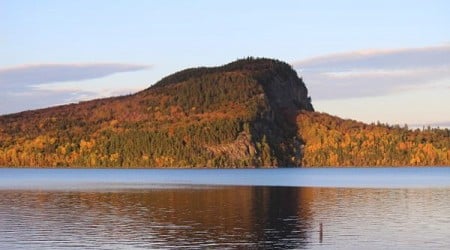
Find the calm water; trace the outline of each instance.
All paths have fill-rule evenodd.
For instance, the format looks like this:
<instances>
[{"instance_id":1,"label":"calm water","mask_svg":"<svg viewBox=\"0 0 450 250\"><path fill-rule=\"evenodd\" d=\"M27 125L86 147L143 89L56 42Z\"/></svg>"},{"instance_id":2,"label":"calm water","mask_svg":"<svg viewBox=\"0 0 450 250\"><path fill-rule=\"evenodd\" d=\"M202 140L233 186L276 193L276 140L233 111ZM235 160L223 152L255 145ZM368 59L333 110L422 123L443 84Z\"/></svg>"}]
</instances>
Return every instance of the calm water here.
<instances>
[{"instance_id":1,"label":"calm water","mask_svg":"<svg viewBox=\"0 0 450 250\"><path fill-rule=\"evenodd\" d=\"M312 170L285 169L275 170L60 170L0 169L0 249L7 249L99 249L238 248L356 249L450 249L450 168L433 168L429 169L353 169L342 171L334 169ZM219 185L211 186L215 179ZM320 234L320 223L324 228Z\"/></svg>"}]
</instances>

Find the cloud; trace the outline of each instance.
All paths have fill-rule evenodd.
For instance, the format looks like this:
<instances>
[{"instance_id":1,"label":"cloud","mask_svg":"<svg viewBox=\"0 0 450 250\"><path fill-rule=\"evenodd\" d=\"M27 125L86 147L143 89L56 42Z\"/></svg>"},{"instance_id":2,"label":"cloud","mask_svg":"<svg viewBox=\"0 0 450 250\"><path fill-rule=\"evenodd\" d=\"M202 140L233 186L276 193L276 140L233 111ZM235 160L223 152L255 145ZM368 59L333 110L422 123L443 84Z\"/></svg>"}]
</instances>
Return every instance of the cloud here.
<instances>
[{"instance_id":1,"label":"cloud","mask_svg":"<svg viewBox=\"0 0 450 250\"><path fill-rule=\"evenodd\" d=\"M95 96L96 93L94 93L87 91L64 91L54 92L50 91L30 90L25 91L9 92L2 92L0 95L0 114L6 114L18 112L28 110L53 106L70 103L71 102L77 102L84 99L83 97L90 97Z\"/></svg>"},{"instance_id":2,"label":"cloud","mask_svg":"<svg viewBox=\"0 0 450 250\"><path fill-rule=\"evenodd\" d=\"M142 88L130 86L116 87L105 88L105 87L92 89L88 89L82 86L77 86L62 84L57 84L43 84L35 85L31 86L33 91L58 95L66 95L67 97L66 102L75 102L99 98L124 95L131 94L139 91L143 89Z\"/></svg>"},{"instance_id":3,"label":"cloud","mask_svg":"<svg viewBox=\"0 0 450 250\"><path fill-rule=\"evenodd\" d=\"M314 99L336 99L371 96L380 96L420 88L441 88L448 89L450 84L450 45L390 50L367 50L328 55L311 58L293 63L294 67L299 71L306 83Z\"/></svg>"},{"instance_id":4,"label":"cloud","mask_svg":"<svg viewBox=\"0 0 450 250\"><path fill-rule=\"evenodd\" d=\"M50 84L48 85L37 85L22 91L8 91L0 93L0 115L5 114L19 112L21 111L42 108L70 103L75 103L100 98L123 95L137 92L142 89L132 87L100 89L98 90L87 90L82 87L74 87L55 84Z\"/></svg>"},{"instance_id":5,"label":"cloud","mask_svg":"<svg viewBox=\"0 0 450 250\"><path fill-rule=\"evenodd\" d=\"M12 113L30 109L42 108L50 106L115 95L126 94L139 90L132 87L123 86L119 88L111 86L107 87L95 86L95 81L101 81L96 79L112 75L112 74L136 71L150 68L151 66L131 64L109 63L87 63L83 64L47 64L25 65L0 69L0 114ZM91 80L84 82L79 81Z\"/></svg>"},{"instance_id":6,"label":"cloud","mask_svg":"<svg viewBox=\"0 0 450 250\"><path fill-rule=\"evenodd\" d=\"M149 68L149 66L143 65L112 63L86 63L84 64L46 64L24 65L0 69L0 87L8 86L9 87L18 88L31 85L49 83L72 81L79 81L104 77L117 73L136 71Z\"/></svg>"}]
</instances>

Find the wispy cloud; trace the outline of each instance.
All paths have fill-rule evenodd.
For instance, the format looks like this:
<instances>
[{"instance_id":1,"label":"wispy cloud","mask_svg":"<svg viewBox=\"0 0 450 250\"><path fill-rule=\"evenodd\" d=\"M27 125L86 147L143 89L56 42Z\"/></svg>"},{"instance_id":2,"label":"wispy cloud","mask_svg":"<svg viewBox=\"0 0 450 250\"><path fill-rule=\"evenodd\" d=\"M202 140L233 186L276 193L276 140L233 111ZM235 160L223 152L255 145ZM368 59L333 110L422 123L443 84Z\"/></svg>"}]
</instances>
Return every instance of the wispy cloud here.
<instances>
[{"instance_id":1,"label":"wispy cloud","mask_svg":"<svg viewBox=\"0 0 450 250\"><path fill-rule=\"evenodd\" d=\"M35 85L31 86L33 91L34 92L51 93L57 95L65 95L70 94L70 95L66 102L74 102L87 100L97 98L116 96L134 93L143 89L141 88L130 86L116 87L106 88L104 87L92 89L87 90L81 86L73 86L62 84L52 83L54 84L43 84Z\"/></svg>"},{"instance_id":2,"label":"wispy cloud","mask_svg":"<svg viewBox=\"0 0 450 250\"><path fill-rule=\"evenodd\" d=\"M420 48L412 48L392 50L373 50L355 51L346 53L334 54L311 58L305 60L294 62L294 66L300 72L312 94L313 99L335 99L370 96L379 96L412 89L420 87L427 87L436 86L436 82L446 82L444 88L448 88L450 84L450 45L437 46ZM442 84L437 86L442 88Z\"/></svg>"},{"instance_id":3,"label":"wispy cloud","mask_svg":"<svg viewBox=\"0 0 450 250\"><path fill-rule=\"evenodd\" d=\"M18 112L26 110L41 108L63 104L84 100L90 97L96 97L96 93L88 91L77 90L77 91L72 90L62 91L52 91L30 90L26 90L22 91L15 91L9 92L9 91L0 93L0 115L5 114Z\"/></svg>"},{"instance_id":4,"label":"wispy cloud","mask_svg":"<svg viewBox=\"0 0 450 250\"><path fill-rule=\"evenodd\" d=\"M78 81L99 78L118 73L142 70L151 67L146 65L125 64L115 63L85 63L83 64L43 64L23 65L7 68L0 69L0 87L7 85L13 87L25 86L37 84L72 81Z\"/></svg>"},{"instance_id":5,"label":"wispy cloud","mask_svg":"<svg viewBox=\"0 0 450 250\"><path fill-rule=\"evenodd\" d=\"M110 86L109 88L89 85L97 79L119 73L123 73L147 69L151 67L147 65L112 63L83 63L81 64L46 64L24 65L0 69L0 114L12 113L28 109L42 108L59 104L67 103L96 98L131 93L138 90L131 87L123 86L119 88ZM80 81L92 80L89 82L80 82Z\"/></svg>"}]
</instances>

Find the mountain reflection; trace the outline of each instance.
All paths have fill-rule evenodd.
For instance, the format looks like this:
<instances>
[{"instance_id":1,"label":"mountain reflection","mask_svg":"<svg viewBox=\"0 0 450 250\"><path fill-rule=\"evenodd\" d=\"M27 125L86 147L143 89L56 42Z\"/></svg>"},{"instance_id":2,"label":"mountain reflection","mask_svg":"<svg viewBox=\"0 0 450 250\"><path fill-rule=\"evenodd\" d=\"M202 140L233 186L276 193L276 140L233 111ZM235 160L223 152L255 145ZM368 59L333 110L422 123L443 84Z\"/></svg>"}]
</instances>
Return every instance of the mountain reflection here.
<instances>
[{"instance_id":1,"label":"mountain reflection","mask_svg":"<svg viewBox=\"0 0 450 250\"><path fill-rule=\"evenodd\" d=\"M54 244L72 237L78 238L78 242L84 242L83 247L94 247L91 242L98 244L110 242L141 247L164 247L168 246L187 247L216 247L301 248L311 241L311 215L309 204L311 193L309 189L280 187L209 187L207 188L166 188L136 191L96 192L2 192L3 196L0 207L1 212L9 211L2 220L8 227L25 227L30 235L23 237L24 242L31 237L41 236ZM16 231L21 228L9 228L8 230ZM5 208L9 203L9 209Z\"/></svg>"},{"instance_id":2,"label":"mountain reflection","mask_svg":"<svg viewBox=\"0 0 450 250\"><path fill-rule=\"evenodd\" d=\"M249 187L182 187L178 186L136 190L76 192L0 190L0 249L157 249L166 248L265 249L307 248L312 249L363 249L367 247L377 249L449 249L450 189L372 189ZM323 234L318 232L323 225Z\"/></svg>"}]
</instances>

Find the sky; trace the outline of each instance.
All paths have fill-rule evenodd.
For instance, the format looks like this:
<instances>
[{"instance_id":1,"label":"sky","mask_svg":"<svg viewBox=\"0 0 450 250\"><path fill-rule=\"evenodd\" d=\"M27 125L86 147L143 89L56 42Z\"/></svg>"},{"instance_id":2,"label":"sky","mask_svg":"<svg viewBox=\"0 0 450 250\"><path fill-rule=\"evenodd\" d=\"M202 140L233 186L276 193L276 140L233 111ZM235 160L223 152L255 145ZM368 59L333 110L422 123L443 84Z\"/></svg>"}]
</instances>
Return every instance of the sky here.
<instances>
[{"instance_id":1,"label":"sky","mask_svg":"<svg viewBox=\"0 0 450 250\"><path fill-rule=\"evenodd\" d=\"M128 94L147 88L168 74L190 67L222 65L247 56L274 58L290 63L306 83L316 111L367 122L379 122L420 127L424 125L450 127L450 14L450 1L421 0L341 1L299 0L259 1L153 0L101 0L55 1L0 0L0 114L5 114L104 97Z\"/></svg>"}]
</instances>

